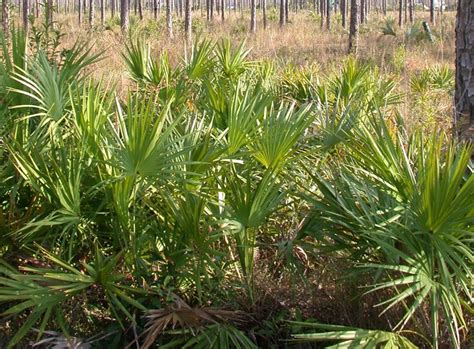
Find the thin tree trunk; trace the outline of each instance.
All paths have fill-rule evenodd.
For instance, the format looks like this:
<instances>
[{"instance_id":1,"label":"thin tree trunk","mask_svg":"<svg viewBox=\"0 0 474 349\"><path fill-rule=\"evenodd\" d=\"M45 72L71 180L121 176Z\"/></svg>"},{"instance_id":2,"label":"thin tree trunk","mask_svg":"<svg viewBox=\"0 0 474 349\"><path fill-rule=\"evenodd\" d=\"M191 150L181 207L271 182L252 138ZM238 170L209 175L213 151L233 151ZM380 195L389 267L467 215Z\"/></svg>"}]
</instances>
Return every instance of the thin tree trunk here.
<instances>
[{"instance_id":1,"label":"thin tree trunk","mask_svg":"<svg viewBox=\"0 0 474 349\"><path fill-rule=\"evenodd\" d=\"M225 20L225 0L221 0L221 19L223 23Z\"/></svg>"},{"instance_id":2,"label":"thin tree trunk","mask_svg":"<svg viewBox=\"0 0 474 349\"><path fill-rule=\"evenodd\" d=\"M153 11L154 19L157 20L158 16L158 0L153 0Z\"/></svg>"},{"instance_id":3,"label":"thin tree trunk","mask_svg":"<svg viewBox=\"0 0 474 349\"><path fill-rule=\"evenodd\" d=\"M399 19L398 17L398 25L401 26L402 26L403 22L402 12L403 10L403 0L399 0L399 6L398 13L399 11L398 15Z\"/></svg>"},{"instance_id":4,"label":"thin tree trunk","mask_svg":"<svg viewBox=\"0 0 474 349\"><path fill-rule=\"evenodd\" d=\"M78 0L78 24L81 25L82 23L82 17L83 13L81 12L83 11L82 8L82 0Z\"/></svg>"},{"instance_id":5,"label":"thin tree trunk","mask_svg":"<svg viewBox=\"0 0 474 349\"><path fill-rule=\"evenodd\" d=\"M89 26L92 27L93 25L95 13L95 9L94 0L89 0L89 19L88 17L89 22Z\"/></svg>"},{"instance_id":6,"label":"thin tree trunk","mask_svg":"<svg viewBox=\"0 0 474 349\"><path fill-rule=\"evenodd\" d=\"M171 4L171 0L166 0L166 19L168 36L171 38L173 37L172 13Z\"/></svg>"},{"instance_id":7,"label":"thin tree trunk","mask_svg":"<svg viewBox=\"0 0 474 349\"><path fill-rule=\"evenodd\" d=\"M358 0L351 0L350 19L350 24L349 43L348 50L349 54L357 54L358 45L359 29L359 8Z\"/></svg>"},{"instance_id":8,"label":"thin tree trunk","mask_svg":"<svg viewBox=\"0 0 474 349\"><path fill-rule=\"evenodd\" d=\"M327 0L326 7L326 27L328 31L331 30L331 0Z\"/></svg>"},{"instance_id":9,"label":"thin tree trunk","mask_svg":"<svg viewBox=\"0 0 474 349\"><path fill-rule=\"evenodd\" d=\"M325 13L326 1L324 0L319 0L320 8L320 15L321 17L320 26L322 30L324 27Z\"/></svg>"},{"instance_id":10,"label":"thin tree trunk","mask_svg":"<svg viewBox=\"0 0 474 349\"><path fill-rule=\"evenodd\" d=\"M347 24L350 20L350 15L349 11L350 5L350 0L344 0L345 4L345 12L346 24L346 28L348 24Z\"/></svg>"},{"instance_id":11,"label":"thin tree trunk","mask_svg":"<svg viewBox=\"0 0 474 349\"><path fill-rule=\"evenodd\" d=\"M22 0L22 6L23 4L22 13L23 28L25 32L26 33L27 33L29 29L29 10L30 12L29 4L29 0Z\"/></svg>"},{"instance_id":12,"label":"thin tree trunk","mask_svg":"<svg viewBox=\"0 0 474 349\"><path fill-rule=\"evenodd\" d=\"M364 23L366 15L365 10L366 9L365 2L368 0L360 0L360 23Z\"/></svg>"},{"instance_id":13,"label":"thin tree trunk","mask_svg":"<svg viewBox=\"0 0 474 349\"><path fill-rule=\"evenodd\" d=\"M285 0L285 23L288 23L289 19L289 0Z\"/></svg>"},{"instance_id":14,"label":"thin tree trunk","mask_svg":"<svg viewBox=\"0 0 474 349\"><path fill-rule=\"evenodd\" d=\"M189 44L191 42L192 30L192 26L191 7L191 0L185 0L185 19L184 23L186 40Z\"/></svg>"},{"instance_id":15,"label":"thin tree trunk","mask_svg":"<svg viewBox=\"0 0 474 349\"><path fill-rule=\"evenodd\" d=\"M455 117L454 119L455 129L458 135L471 141L474 141L474 41L474 37L472 34L474 31L474 0L458 0L456 28L456 79L455 102Z\"/></svg>"},{"instance_id":16,"label":"thin tree trunk","mask_svg":"<svg viewBox=\"0 0 474 349\"><path fill-rule=\"evenodd\" d=\"M48 27L53 25L53 17L54 5L53 0L46 0L46 26Z\"/></svg>"},{"instance_id":17,"label":"thin tree trunk","mask_svg":"<svg viewBox=\"0 0 474 349\"><path fill-rule=\"evenodd\" d=\"M365 0L365 6L364 17L364 21L362 22L367 23L369 19L370 9L371 9L370 4L370 0Z\"/></svg>"},{"instance_id":18,"label":"thin tree trunk","mask_svg":"<svg viewBox=\"0 0 474 349\"><path fill-rule=\"evenodd\" d=\"M114 18L115 16L115 9L116 5L115 0L110 0L111 2L110 1L111 13L111 17Z\"/></svg>"},{"instance_id":19,"label":"thin tree trunk","mask_svg":"<svg viewBox=\"0 0 474 349\"><path fill-rule=\"evenodd\" d=\"M343 28L346 28L346 0L341 0L340 5L341 19L341 23Z\"/></svg>"},{"instance_id":20,"label":"thin tree trunk","mask_svg":"<svg viewBox=\"0 0 474 349\"><path fill-rule=\"evenodd\" d=\"M407 23L408 21L408 4L407 0L403 0L404 10L404 23Z\"/></svg>"},{"instance_id":21,"label":"thin tree trunk","mask_svg":"<svg viewBox=\"0 0 474 349\"><path fill-rule=\"evenodd\" d=\"M100 16L101 26L104 26L105 18L105 5L104 0L100 0Z\"/></svg>"},{"instance_id":22,"label":"thin tree trunk","mask_svg":"<svg viewBox=\"0 0 474 349\"><path fill-rule=\"evenodd\" d=\"M435 0L430 0L430 23L433 24L435 23Z\"/></svg>"},{"instance_id":23,"label":"thin tree trunk","mask_svg":"<svg viewBox=\"0 0 474 349\"><path fill-rule=\"evenodd\" d=\"M364 3L365 7L364 11L365 15L365 20L368 16L369 12L369 8L370 0L365 0ZM361 23L363 22L361 18Z\"/></svg>"},{"instance_id":24,"label":"thin tree trunk","mask_svg":"<svg viewBox=\"0 0 474 349\"><path fill-rule=\"evenodd\" d=\"M263 21L263 25L264 29L267 29L267 21L266 6L267 8L266 0L262 0L262 9Z\"/></svg>"},{"instance_id":25,"label":"thin tree trunk","mask_svg":"<svg viewBox=\"0 0 474 349\"><path fill-rule=\"evenodd\" d=\"M138 12L140 20L143 20L143 13L142 2L141 0L137 0L138 2Z\"/></svg>"},{"instance_id":26,"label":"thin tree trunk","mask_svg":"<svg viewBox=\"0 0 474 349\"><path fill-rule=\"evenodd\" d=\"M256 0L251 0L251 16L250 27L250 31L251 33L255 33L256 31Z\"/></svg>"},{"instance_id":27,"label":"thin tree trunk","mask_svg":"<svg viewBox=\"0 0 474 349\"><path fill-rule=\"evenodd\" d=\"M408 0L409 2L409 19L411 24L413 24L414 20L414 0Z\"/></svg>"},{"instance_id":28,"label":"thin tree trunk","mask_svg":"<svg viewBox=\"0 0 474 349\"><path fill-rule=\"evenodd\" d=\"M285 1L287 0L280 0L280 22L279 20L280 27L282 27L286 24L285 9Z\"/></svg>"},{"instance_id":29,"label":"thin tree trunk","mask_svg":"<svg viewBox=\"0 0 474 349\"><path fill-rule=\"evenodd\" d=\"M129 0L121 0L120 8L121 22L121 28L123 33L126 33L129 27L129 15L130 7Z\"/></svg>"},{"instance_id":30,"label":"thin tree trunk","mask_svg":"<svg viewBox=\"0 0 474 349\"><path fill-rule=\"evenodd\" d=\"M9 37L9 11L8 0L2 0L2 28L4 36L7 38Z\"/></svg>"}]
</instances>

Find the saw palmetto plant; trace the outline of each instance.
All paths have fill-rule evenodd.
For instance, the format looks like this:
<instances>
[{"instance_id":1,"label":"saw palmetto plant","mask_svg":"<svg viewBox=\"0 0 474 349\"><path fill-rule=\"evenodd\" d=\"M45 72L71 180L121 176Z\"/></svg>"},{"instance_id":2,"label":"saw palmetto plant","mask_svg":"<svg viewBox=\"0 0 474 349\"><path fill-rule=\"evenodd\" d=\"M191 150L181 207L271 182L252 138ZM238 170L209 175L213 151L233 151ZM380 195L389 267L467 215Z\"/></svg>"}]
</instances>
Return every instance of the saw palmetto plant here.
<instances>
[{"instance_id":1,"label":"saw palmetto plant","mask_svg":"<svg viewBox=\"0 0 474 349\"><path fill-rule=\"evenodd\" d=\"M465 302L472 302L472 268L473 264L472 243L473 204L471 199L473 188L472 169L469 164L472 151L470 146L454 144L441 135L436 135L426 138L417 132L408 138L401 130L391 134L387 123L377 116L372 117L372 123L355 128L348 150L350 159L348 167L332 174L329 180L317 173L313 175L319 191L314 199L315 216L307 225L308 231L326 240L334 248L350 251L358 267L370 270L378 276L369 292L390 288L392 295L378 305L383 308L382 313L397 305L403 305L405 311L395 328L402 328L426 305L429 310L429 318L423 325L430 327L434 347L438 346L440 323L444 322L453 343L459 347L461 335L469 329L462 312ZM328 229L328 235L320 231Z\"/></svg>"},{"instance_id":2,"label":"saw palmetto plant","mask_svg":"<svg viewBox=\"0 0 474 349\"><path fill-rule=\"evenodd\" d=\"M199 40L175 63L164 52L158 55L144 39L127 41L121 58L132 82L125 93L117 93L114 83L88 76L101 57L82 41L53 58L18 29L7 39L0 35L0 160L0 342L11 349L29 344L69 348L118 347L255 348L277 343L283 346L315 341L349 347L413 348L424 345L461 347L467 341L472 313L474 194L471 159L473 146L463 145L441 133L426 135L418 130L407 130L397 108L402 99L392 79L351 58L336 72L322 76L315 67L280 69L266 62L252 61L244 44L235 46L228 41ZM383 313L377 329L351 322L350 315L340 326L301 321L310 311L309 300L327 295L325 270L341 260L345 263L332 292L349 283L358 300L371 299L370 314ZM452 77L447 69L435 68L430 82L446 92ZM285 285L285 275L297 270L303 285ZM298 267L277 271L283 260L297 262ZM338 317L346 310L344 301L332 308ZM282 319L298 321L289 326Z\"/></svg>"},{"instance_id":3,"label":"saw palmetto plant","mask_svg":"<svg viewBox=\"0 0 474 349\"><path fill-rule=\"evenodd\" d=\"M362 347L371 348L383 347L384 348L414 349L418 347L402 335L392 332L388 332L380 330L369 330L336 325L331 325L306 322L301 322L291 321L290 324L300 329L306 328L317 332L293 334L289 341L298 343L311 342L336 342L337 344L325 347L331 349L348 347L349 348L353 347L362 348Z\"/></svg>"}]
</instances>

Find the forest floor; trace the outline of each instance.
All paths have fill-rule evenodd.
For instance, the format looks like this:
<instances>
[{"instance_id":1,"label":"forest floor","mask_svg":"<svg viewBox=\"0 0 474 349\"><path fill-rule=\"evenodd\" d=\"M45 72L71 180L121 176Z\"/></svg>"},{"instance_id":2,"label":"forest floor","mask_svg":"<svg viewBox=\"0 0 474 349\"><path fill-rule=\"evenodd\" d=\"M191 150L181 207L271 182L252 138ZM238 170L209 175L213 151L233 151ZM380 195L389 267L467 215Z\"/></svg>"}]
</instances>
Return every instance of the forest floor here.
<instances>
[{"instance_id":1,"label":"forest floor","mask_svg":"<svg viewBox=\"0 0 474 349\"><path fill-rule=\"evenodd\" d=\"M429 21L429 12L417 11L414 24L406 23L400 28L397 24L398 12L391 12L385 17L374 12L366 24L361 24L358 55L358 60L395 81L404 101L398 109L408 122L420 122L432 128L450 129L451 123L453 94L439 93L436 89L428 88L423 76L431 69L444 69L454 75L455 43L455 12L445 12L432 29L433 41L428 39L422 28L422 21ZM265 61L282 71L295 70L309 71L317 78L336 73L347 58L348 30L342 28L340 14L333 17L333 28L329 31L321 27L320 17L312 11L291 12L289 22L282 30L279 26L277 10L271 7L268 11L268 27L265 31L260 17L257 26L257 34L252 34L248 32L249 13L228 12L224 24L219 17L208 23L205 14L193 13L193 40L209 39L217 42L227 38L235 45L244 42L246 48L252 49L249 56L254 61ZM122 58L125 41L120 29L120 17L110 18L108 13L104 26L97 25L88 30L85 24L79 27L76 16L58 15L59 30L65 37L61 39L65 46L71 46L79 37L92 42L95 53L103 52L103 59L89 68L94 78L111 83L119 94L124 94L131 83ZM144 39L150 45L153 56L157 57L166 52L172 65L191 52L184 39L182 18L174 18L174 38L167 37L164 13L156 20L147 16L142 22L132 13L130 20L130 37ZM393 31L395 35L384 35L383 31Z\"/></svg>"},{"instance_id":2,"label":"forest floor","mask_svg":"<svg viewBox=\"0 0 474 349\"><path fill-rule=\"evenodd\" d=\"M246 47L251 48L251 58L258 60L269 60L283 67L290 65L296 66L315 65L323 71L338 68L347 55L348 30L342 28L340 15L333 17L333 28L329 31L321 29L320 18L311 11L302 11L290 14L289 22L282 30L279 26L276 9L269 9L269 20L268 27L265 31L262 23L258 23L256 35L249 33L247 13L243 16L234 12L228 13L224 24L217 17L210 23L206 21L205 15L193 14L193 31L194 39L204 38L214 40L229 39L236 43L245 41ZM396 23L397 13L388 13L388 20L375 13L370 17L368 23L361 25L358 56L361 61L378 66L383 73L414 73L434 64L446 64L454 69L454 13L450 12L445 13L433 29L434 42L423 42L420 38L421 22L429 19L429 12L417 12L414 30L409 23L400 28ZM126 79L125 69L121 56L124 38L120 31L119 18L108 19L103 28L99 25L88 31L85 25L79 27L75 16L59 15L60 31L67 36L63 42L67 45L76 40L79 35L93 40L96 51L105 50L105 58L94 69L94 75L114 78L118 81ZM175 38L169 38L167 34L163 14L157 21L152 18L146 18L142 21L132 14L130 30L133 36L141 36L148 38L155 54L167 52L172 62L183 56L186 46L182 33L182 19L175 18L174 25ZM383 35L382 30L393 19L393 28L397 35Z\"/></svg>"}]
</instances>

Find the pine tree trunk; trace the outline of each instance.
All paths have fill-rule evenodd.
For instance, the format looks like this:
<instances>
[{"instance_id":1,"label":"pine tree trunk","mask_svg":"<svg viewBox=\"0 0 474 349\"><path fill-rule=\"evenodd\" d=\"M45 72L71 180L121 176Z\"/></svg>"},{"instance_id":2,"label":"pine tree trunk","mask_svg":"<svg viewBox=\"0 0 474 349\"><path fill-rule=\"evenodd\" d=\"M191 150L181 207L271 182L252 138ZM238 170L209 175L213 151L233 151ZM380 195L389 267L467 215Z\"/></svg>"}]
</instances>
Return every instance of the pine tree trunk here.
<instances>
[{"instance_id":1,"label":"pine tree trunk","mask_svg":"<svg viewBox=\"0 0 474 349\"><path fill-rule=\"evenodd\" d=\"M286 24L285 17L285 0L280 0L280 18L279 23L281 28L282 27Z\"/></svg>"},{"instance_id":2,"label":"pine tree trunk","mask_svg":"<svg viewBox=\"0 0 474 349\"><path fill-rule=\"evenodd\" d=\"M123 33L126 33L128 29L129 25L129 10L130 12L129 0L121 0L120 8L121 24L121 28Z\"/></svg>"},{"instance_id":3,"label":"pine tree trunk","mask_svg":"<svg viewBox=\"0 0 474 349\"><path fill-rule=\"evenodd\" d=\"M171 0L166 0L166 19L168 36L171 38L173 37L173 32L172 17Z\"/></svg>"},{"instance_id":4,"label":"pine tree trunk","mask_svg":"<svg viewBox=\"0 0 474 349\"><path fill-rule=\"evenodd\" d=\"M143 13L142 2L141 0L137 0L138 2L138 12L140 20L143 20Z\"/></svg>"},{"instance_id":5,"label":"pine tree trunk","mask_svg":"<svg viewBox=\"0 0 474 349\"><path fill-rule=\"evenodd\" d=\"M414 20L414 0L409 0L409 19L411 24L413 24Z\"/></svg>"},{"instance_id":6,"label":"pine tree trunk","mask_svg":"<svg viewBox=\"0 0 474 349\"><path fill-rule=\"evenodd\" d=\"M341 0L340 5L341 19L341 23L343 28L346 28L346 0Z\"/></svg>"},{"instance_id":7,"label":"pine tree trunk","mask_svg":"<svg viewBox=\"0 0 474 349\"><path fill-rule=\"evenodd\" d=\"M9 11L8 0L2 0L2 28L4 36L7 38L9 37Z\"/></svg>"},{"instance_id":8,"label":"pine tree trunk","mask_svg":"<svg viewBox=\"0 0 474 349\"><path fill-rule=\"evenodd\" d=\"M402 26L403 22L402 12L403 10L403 0L399 0L399 5L398 22L399 26Z\"/></svg>"},{"instance_id":9,"label":"pine tree trunk","mask_svg":"<svg viewBox=\"0 0 474 349\"><path fill-rule=\"evenodd\" d=\"M320 26L322 30L324 28L325 12L326 1L324 0L319 0L320 8L320 17L321 15Z\"/></svg>"},{"instance_id":10,"label":"pine tree trunk","mask_svg":"<svg viewBox=\"0 0 474 349\"><path fill-rule=\"evenodd\" d=\"M360 0L360 23L364 23L366 14L365 13L365 2L368 0Z\"/></svg>"},{"instance_id":11,"label":"pine tree trunk","mask_svg":"<svg viewBox=\"0 0 474 349\"><path fill-rule=\"evenodd\" d=\"M101 26L104 26L105 16L105 10L104 5L105 7L104 0L100 0L100 16Z\"/></svg>"},{"instance_id":12,"label":"pine tree trunk","mask_svg":"<svg viewBox=\"0 0 474 349\"><path fill-rule=\"evenodd\" d=\"M46 0L46 15L47 27L48 27L53 25L53 17L54 5L53 0Z\"/></svg>"},{"instance_id":13,"label":"pine tree trunk","mask_svg":"<svg viewBox=\"0 0 474 349\"><path fill-rule=\"evenodd\" d=\"M116 5L115 0L110 0L111 16L113 19L115 16L115 7Z\"/></svg>"},{"instance_id":14,"label":"pine tree trunk","mask_svg":"<svg viewBox=\"0 0 474 349\"><path fill-rule=\"evenodd\" d=\"M327 0L326 5L326 27L328 31L331 30L331 0Z\"/></svg>"},{"instance_id":15,"label":"pine tree trunk","mask_svg":"<svg viewBox=\"0 0 474 349\"><path fill-rule=\"evenodd\" d=\"M89 0L89 26L92 27L93 25L95 13L95 9L94 0Z\"/></svg>"},{"instance_id":16,"label":"pine tree trunk","mask_svg":"<svg viewBox=\"0 0 474 349\"><path fill-rule=\"evenodd\" d=\"M153 11L154 19L157 20L158 16L158 2L157 0L153 0Z\"/></svg>"},{"instance_id":17,"label":"pine tree trunk","mask_svg":"<svg viewBox=\"0 0 474 349\"><path fill-rule=\"evenodd\" d=\"M370 10L371 10L370 1L371 0L365 0L365 6L364 17L364 21L362 22L366 23L368 22Z\"/></svg>"},{"instance_id":18,"label":"pine tree trunk","mask_svg":"<svg viewBox=\"0 0 474 349\"><path fill-rule=\"evenodd\" d=\"M404 23L407 23L408 19L408 1L406 0L404 0Z\"/></svg>"},{"instance_id":19,"label":"pine tree trunk","mask_svg":"<svg viewBox=\"0 0 474 349\"><path fill-rule=\"evenodd\" d=\"M455 103L455 129L459 136L474 141L474 34L474 0L458 0L458 5L456 27L456 80Z\"/></svg>"},{"instance_id":20,"label":"pine tree trunk","mask_svg":"<svg viewBox=\"0 0 474 349\"><path fill-rule=\"evenodd\" d=\"M191 41L192 29L191 24L192 26L191 7L191 0L185 0L185 19L184 23L186 40L189 44Z\"/></svg>"},{"instance_id":21,"label":"pine tree trunk","mask_svg":"<svg viewBox=\"0 0 474 349\"><path fill-rule=\"evenodd\" d=\"M255 33L256 31L256 0L251 0L251 16L250 27L250 31L251 33Z\"/></svg>"},{"instance_id":22,"label":"pine tree trunk","mask_svg":"<svg viewBox=\"0 0 474 349\"><path fill-rule=\"evenodd\" d=\"M350 19L349 45L348 50L349 54L357 54L358 45L359 29L359 5L358 0L351 0Z\"/></svg>"},{"instance_id":23,"label":"pine tree trunk","mask_svg":"<svg viewBox=\"0 0 474 349\"><path fill-rule=\"evenodd\" d=\"M430 0L430 23L433 24L435 23L435 0Z\"/></svg>"},{"instance_id":24,"label":"pine tree trunk","mask_svg":"<svg viewBox=\"0 0 474 349\"><path fill-rule=\"evenodd\" d=\"M29 4L29 0L22 0L22 6L23 4L22 12L22 16L23 28L26 34L28 32L29 28L29 10L30 12Z\"/></svg>"},{"instance_id":25,"label":"pine tree trunk","mask_svg":"<svg viewBox=\"0 0 474 349\"><path fill-rule=\"evenodd\" d=\"M263 25L264 29L267 29L267 21L266 6L267 8L266 0L262 0L262 9L263 21Z\"/></svg>"},{"instance_id":26,"label":"pine tree trunk","mask_svg":"<svg viewBox=\"0 0 474 349\"><path fill-rule=\"evenodd\" d=\"M83 12L82 7L82 0L78 0L78 22L80 26L82 23L82 13L83 15L82 10Z\"/></svg>"},{"instance_id":27,"label":"pine tree trunk","mask_svg":"<svg viewBox=\"0 0 474 349\"><path fill-rule=\"evenodd\" d=\"M221 0L221 19L223 23L225 20L225 0Z\"/></svg>"}]
</instances>

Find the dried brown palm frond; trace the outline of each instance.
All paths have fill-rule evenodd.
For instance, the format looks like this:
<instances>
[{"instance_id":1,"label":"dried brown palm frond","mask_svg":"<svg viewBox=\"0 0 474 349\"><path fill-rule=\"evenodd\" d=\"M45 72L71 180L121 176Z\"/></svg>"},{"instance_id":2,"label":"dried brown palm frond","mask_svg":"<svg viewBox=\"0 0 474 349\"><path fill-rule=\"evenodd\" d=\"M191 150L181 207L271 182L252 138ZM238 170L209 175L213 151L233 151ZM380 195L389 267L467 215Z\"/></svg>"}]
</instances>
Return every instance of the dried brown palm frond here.
<instances>
[{"instance_id":1,"label":"dried brown palm frond","mask_svg":"<svg viewBox=\"0 0 474 349\"><path fill-rule=\"evenodd\" d=\"M92 337L85 339L66 335L60 332L52 331L44 331L45 338L37 342L31 344L31 348L42 347L54 349L89 349L92 347L92 343L97 342L111 335L116 332L100 333ZM38 330L34 329L36 332L40 332Z\"/></svg>"},{"instance_id":2,"label":"dried brown palm frond","mask_svg":"<svg viewBox=\"0 0 474 349\"><path fill-rule=\"evenodd\" d=\"M67 337L61 333L59 333L52 331L45 331L45 334L49 336L33 344L32 343L32 347L45 346L48 348L57 349L91 349L91 344L79 338L73 337Z\"/></svg>"},{"instance_id":3,"label":"dried brown palm frond","mask_svg":"<svg viewBox=\"0 0 474 349\"><path fill-rule=\"evenodd\" d=\"M142 349L150 348L155 342L158 336L167 329L172 329L179 328L184 329L195 330L209 324L214 324L226 322L231 322L235 324L243 324L249 321L252 317L248 314L240 311L236 311L214 308L204 308L192 307L179 297L175 295L175 302L162 309L153 309L148 311L146 316L147 320L146 328L143 334L145 338Z\"/></svg>"}]
</instances>

